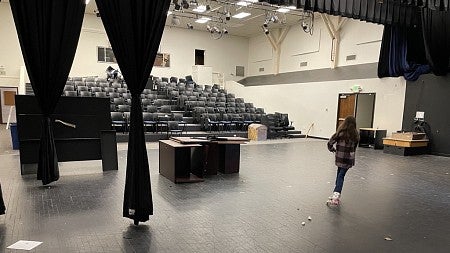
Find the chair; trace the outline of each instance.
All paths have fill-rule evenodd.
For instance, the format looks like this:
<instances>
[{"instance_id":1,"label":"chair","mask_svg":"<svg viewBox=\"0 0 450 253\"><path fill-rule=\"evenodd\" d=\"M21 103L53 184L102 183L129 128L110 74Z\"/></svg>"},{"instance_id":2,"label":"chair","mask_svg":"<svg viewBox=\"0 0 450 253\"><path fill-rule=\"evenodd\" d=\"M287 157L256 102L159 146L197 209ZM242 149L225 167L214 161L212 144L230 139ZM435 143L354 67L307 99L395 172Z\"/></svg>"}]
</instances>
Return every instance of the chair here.
<instances>
[{"instance_id":1,"label":"chair","mask_svg":"<svg viewBox=\"0 0 450 253\"><path fill-rule=\"evenodd\" d=\"M87 84L86 82L86 86L88 89L92 89L92 87L97 87L96 83L92 82L88 82ZM77 86L78 88L78 85Z\"/></svg>"},{"instance_id":2,"label":"chair","mask_svg":"<svg viewBox=\"0 0 450 253\"><path fill-rule=\"evenodd\" d=\"M122 98L113 98L113 104L118 106L119 105L124 105L125 103L124 99Z\"/></svg>"},{"instance_id":3,"label":"chair","mask_svg":"<svg viewBox=\"0 0 450 253\"><path fill-rule=\"evenodd\" d=\"M209 107L215 107L216 106L215 102L211 101L210 101L206 103L206 106Z\"/></svg>"},{"instance_id":4,"label":"chair","mask_svg":"<svg viewBox=\"0 0 450 253\"><path fill-rule=\"evenodd\" d=\"M95 92L95 97L104 98L106 98L107 97L105 92Z\"/></svg>"},{"instance_id":5,"label":"chair","mask_svg":"<svg viewBox=\"0 0 450 253\"><path fill-rule=\"evenodd\" d=\"M96 92L102 92L102 89L99 87L91 87L91 91L94 95Z\"/></svg>"},{"instance_id":6,"label":"chair","mask_svg":"<svg viewBox=\"0 0 450 253\"><path fill-rule=\"evenodd\" d=\"M110 110L111 112L115 112L117 109L115 104L110 104Z\"/></svg>"},{"instance_id":7,"label":"chair","mask_svg":"<svg viewBox=\"0 0 450 253\"><path fill-rule=\"evenodd\" d=\"M148 99L143 99L141 100L143 108L145 108L152 104L152 100Z\"/></svg>"},{"instance_id":8,"label":"chair","mask_svg":"<svg viewBox=\"0 0 450 253\"><path fill-rule=\"evenodd\" d=\"M86 84L84 82L80 81L75 81L74 84L76 87L81 86L85 86Z\"/></svg>"},{"instance_id":9,"label":"chair","mask_svg":"<svg viewBox=\"0 0 450 253\"><path fill-rule=\"evenodd\" d=\"M215 103L217 100L217 98L215 97L210 97L209 96L208 101L213 102Z\"/></svg>"},{"instance_id":10,"label":"chair","mask_svg":"<svg viewBox=\"0 0 450 253\"><path fill-rule=\"evenodd\" d=\"M127 93L128 92L126 88L117 88L117 92L121 94Z\"/></svg>"},{"instance_id":11,"label":"chair","mask_svg":"<svg viewBox=\"0 0 450 253\"><path fill-rule=\"evenodd\" d=\"M228 102L227 105L227 107L236 107L236 103L234 102Z\"/></svg>"},{"instance_id":12,"label":"chair","mask_svg":"<svg viewBox=\"0 0 450 253\"><path fill-rule=\"evenodd\" d=\"M130 112L130 106L128 105L118 105L118 112Z\"/></svg>"},{"instance_id":13,"label":"chair","mask_svg":"<svg viewBox=\"0 0 450 253\"><path fill-rule=\"evenodd\" d=\"M255 114L256 113L256 109L254 108L248 108L247 111L248 113Z\"/></svg>"},{"instance_id":14,"label":"chair","mask_svg":"<svg viewBox=\"0 0 450 253\"><path fill-rule=\"evenodd\" d=\"M209 131L211 132L214 128L218 130L216 131L220 131L220 128L221 124L219 120L217 115L213 113L208 115L207 120L208 125L207 126Z\"/></svg>"},{"instance_id":15,"label":"chair","mask_svg":"<svg viewBox=\"0 0 450 253\"><path fill-rule=\"evenodd\" d=\"M222 120L219 122L222 124L223 128L223 130L228 131L230 131L233 124L228 114L223 114L222 116Z\"/></svg>"},{"instance_id":16,"label":"chair","mask_svg":"<svg viewBox=\"0 0 450 253\"><path fill-rule=\"evenodd\" d=\"M116 130L116 127L121 127L122 129L123 134L126 130L127 123L125 119L123 114L120 112L111 112L111 120L113 129Z\"/></svg>"},{"instance_id":17,"label":"chair","mask_svg":"<svg viewBox=\"0 0 450 253\"><path fill-rule=\"evenodd\" d=\"M194 108L193 112L193 116L194 120L196 123L200 123L201 121L201 116L206 113L206 109L203 107L198 107Z\"/></svg>"},{"instance_id":18,"label":"chair","mask_svg":"<svg viewBox=\"0 0 450 253\"><path fill-rule=\"evenodd\" d=\"M215 112L215 108L213 107L206 107L206 109L207 113L212 114L216 113Z\"/></svg>"},{"instance_id":19,"label":"chair","mask_svg":"<svg viewBox=\"0 0 450 253\"><path fill-rule=\"evenodd\" d=\"M143 114L144 130L146 131L148 126L151 126L154 132L156 131L157 119L157 114L153 113L145 112L143 112Z\"/></svg>"},{"instance_id":20,"label":"chair","mask_svg":"<svg viewBox=\"0 0 450 253\"><path fill-rule=\"evenodd\" d=\"M218 97L217 100L217 102L221 102L226 103L226 98L224 97Z\"/></svg>"},{"instance_id":21,"label":"chair","mask_svg":"<svg viewBox=\"0 0 450 253\"><path fill-rule=\"evenodd\" d=\"M169 82L169 78L165 77L163 77L162 76L161 81L167 83Z\"/></svg>"},{"instance_id":22,"label":"chair","mask_svg":"<svg viewBox=\"0 0 450 253\"><path fill-rule=\"evenodd\" d=\"M216 103L217 107L226 107L226 103L224 102L218 102Z\"/></svg>"},{"instance_id":23,"label":"chair","mask_svg":"<svg viewBox=\"0 0 450 253\"><path fill-rule=\"evenodd\" d=\"M175 121L179 122L177 123L183 125L182 130L182 131L186 131L187 133L186 127L187 122L184 121L183 114L179 113L177 113L173 115L174 122Z\"/></svg>"},{"instance_id":24,"label":"chair","mask_svg":"<svg viewBox=\"0 0 450 253\"><path fill-rule=\"evenodd\" d=\"M163 105L159 111L160 113L169 114L171 113L171 106L169 105Z\"/></svg>"},{"instance_id":25,"label":"chair","mask_svg":"<svg viewBox=\"0 0 450 253\"><path fill-rule=\"evenodd\" d=\"M227 107L227 113L232 113L232 114L236 113L236 108L234 107Z\"/></svg>"},{"instance_id":26,"label":"chair","mask_svg":"<svg viewBox=\"0 0 450 253\"><path fill-rule=\"evenodd\" d=\"M157 111L157 107L153 105L148 105L146 108L147 112L150 113L156 113Z\"/></svg>"},{"instance_id":27,"label":"chair","mask_svg":"<svg viewBox=\"0 0 450 253\"><path fill-rule=\"evenodd\" d=\"M75 91L74 86L70 85L65 85L64 87L64 91L74 91L74 89Z\"/></svg>"},{"instance_id":28,"label":"chair","mask_svg":"<svg viewBox=\"0 0 450 253\"><path fill-rule=\"evenodd\" d=\"M178 81L180 82L178 83L186 83L186 79L182 78L181 77Z\"/></svg>"},{"instance_id":29,"label":"chair","mask_svg":"<svg viewBox=\"0 0 450 253\"><path fill-rule=\"evenodd\" d=\"M77 92L75 91L64 91L64 95L70 97L77 97Z\"/></svg>"},{"instance_id":30,"label":"chair","mask_svg":"<svg viewBox=\"0 0 450 253\"><path fill-rule=\"evenodd\" d=\"M110 87L101 87L104 89L102 90L108 93L112 93L115 92L115 89Z\"/></svg>"},{"instance_id":31,"label":"chair","mask_svg":"<svg viewBox=\"0 0 450 253\"><path fill-rule=\"evenodd\" d=\"M235 103L235 98L228 98L227 96L226 101L228 103Z\"/></svg>"},{"instance_id":32,"label":"chair","mask_svg":"<svg viewBox=\"0 0 450 253\"><path fill-rule=\"evenodd\" d=\"M120 94L115 92L111 92L108 94L110 98L120 98Z\"/></svg>"},{"instance_id":33,"label":"chair","mask_svg":"<svg viewBox=\"0 0 450 253\"><path fill-rule=\"evenodd\" d=\"M115 82L113 83L112 83L111 87L115 89L122 88L122 84L120 83Z\"/></svg>"},{"instance_id":34,"label":"chair","mask_svg":"<svg viewBox=\"0 0 450 253\"><path fill-rule=\"evenodd\" d=\"M160 99L156 99L155 101L154 99L153 105L157 107L160 107L164 105L164 101Z\"/></svg>"},{"instance_id":35,"label":"chair","mask_svg":"<svg viewBox=\"0 0 450 253\"><path fill-rule=\"evenodd\" d=\"M92 95L92 93L88 91L80 91L80 97L91 97Z\"/></svg>"},{"instance_id":36,"label":"chair","mask_svg":"<svg viewBox=\"0 0 450 253\"><path fill-rule=\"evenodd\" d=\"M88 87L84 86L78 86L77 89L78 93L82 92L83 91L88 91Z\"/></svg>"},{"instance_id":37,"label":"chair","mask_svg":"<svg viewBox=\"0 0 450 253\"><path fill-rule=\"evenodd\" d=\"M170 82L173 83L177 83L178 82L178 78L176 77L170 77Z\"/></svg>"},{"instance_id":38,"label":"chair","mask_svg":"<svg viewBox=\"0 0 450 253\"><path fill-rule=\"evenodd\" d=\"M177 121L168 121L167 124L167 138L172 135L182 135L183 130L179 128L179 125Z\"/></svg>"},{"instance_id":39,"label":"chair","mask_svg":"<svg viewBox=\"0 0 450 253\"><path fill-rule=\"evenodd\" d=\"M260 114L264 114L264 108L256 108L256 113Z\"/></svg>"}]
</instances>

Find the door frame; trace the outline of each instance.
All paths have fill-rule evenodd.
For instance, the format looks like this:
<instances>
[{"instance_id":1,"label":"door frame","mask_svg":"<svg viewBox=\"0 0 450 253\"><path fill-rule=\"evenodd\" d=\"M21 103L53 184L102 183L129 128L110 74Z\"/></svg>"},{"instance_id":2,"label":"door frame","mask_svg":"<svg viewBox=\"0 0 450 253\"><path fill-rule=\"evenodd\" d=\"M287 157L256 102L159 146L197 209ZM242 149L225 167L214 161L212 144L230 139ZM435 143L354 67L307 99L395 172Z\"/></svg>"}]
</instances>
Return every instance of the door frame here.
<instances>
[{"instance_id":1,"label":"door frame","mask_svg":"<svg viewBox=\"0 0 450 253\"><path fill-rule=\"evenodd\" d=\"M357 112L358 96L360 94L370 94L374 95L373 105L373 109L372 113L371 122L373 128L375 109L376 97L376 93L374 92L361 92L355 93L345 92L343 93L339 93L338 96L336 116L336 130L339 126L339 117L340 101L340 97L344 95L345 96L353 95L357 96L355 98L354 115L352 116L356 117Z\"/></svg>"}]
</instances>

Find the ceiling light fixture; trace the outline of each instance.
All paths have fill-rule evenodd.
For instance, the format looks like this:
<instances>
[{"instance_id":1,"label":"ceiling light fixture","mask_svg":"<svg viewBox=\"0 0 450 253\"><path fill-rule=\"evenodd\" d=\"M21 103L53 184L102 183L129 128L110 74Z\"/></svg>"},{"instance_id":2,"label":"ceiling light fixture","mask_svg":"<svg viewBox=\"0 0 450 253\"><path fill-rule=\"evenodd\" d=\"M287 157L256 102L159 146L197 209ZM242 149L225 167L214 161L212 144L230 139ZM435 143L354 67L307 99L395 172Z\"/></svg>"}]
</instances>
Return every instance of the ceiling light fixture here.
<instances>
[{"instance_id":1,"label":"ceiling light fixture","mask_svg":"<svg viewBox=\"0 0 450 253\"><path fill-rule=\"evenodd\" d=\"M187 23L187 28L189 29L193 29L193 25L191 23Z\"/></svg>"},{"instance_id":2,"label":"ceiling light fixture","mask_svg":"<svg viewBox=\"0 0 450 253\"><path fill-rule=\"evenodd\" d=\"M261 26L264 33L267 35L269 34L269 29L267 27L263 26Z\"/></svg>"},{"instance_id":3,"label":"ceiling light fixture","mask_svg":"<svg viewBox=\"0 0 450 253\"><path fill-rule=\"evenodd\" d=\"M198 19L194 22L199 23L206 23L212 19L207 17L206 17L202 17Z\"/></svg>"},{"instance_id":4,"label":"ceiling light fixture","mask_svg":"<svg viewBox=\"0 0 450 253\"><path fill-rule=\"evenodd\" d=\"M204 5L200 5L193 9L194 12L202 13L206 11L207 9L208 8Z\"/></svg>"},{"instance_id":5,"label":"ceiling light fixture","mask_svg":"<svg viewBox=\"0 0 450 253\"><path fill-rule=\"evenodd\" d=\"M281 7L275 11L282 13L286 13L290 11L290 9L285 7Z\"/></svg>"},{"instance_id":6,"label":"ceiling light fixture","mask_svg":"<svg viewBox=\"0 0 450 253\"><path fill-rule=\"evenodd\" d=\"M239 12L241 13L238 13L232 16L234 18L241 19L247 17L251 15L251 13L243 12Z\"/></svg>"}]
</instances>

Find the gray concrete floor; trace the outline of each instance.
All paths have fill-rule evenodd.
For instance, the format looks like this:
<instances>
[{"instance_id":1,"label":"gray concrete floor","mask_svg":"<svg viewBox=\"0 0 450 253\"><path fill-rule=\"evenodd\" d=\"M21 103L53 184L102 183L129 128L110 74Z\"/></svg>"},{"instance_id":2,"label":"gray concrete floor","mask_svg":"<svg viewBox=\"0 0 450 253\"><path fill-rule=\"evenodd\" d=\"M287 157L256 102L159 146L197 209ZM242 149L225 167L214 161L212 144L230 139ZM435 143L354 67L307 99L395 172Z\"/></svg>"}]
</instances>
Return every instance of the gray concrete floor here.
<instances>
[{"instance_id":1,"label":"gray concrete floor","mask_svg":"<svg viewBox=\"0 0 450 253\"><path fill-rule=\"evenodd\" d=\"M157 145L153 143L148 144L154 206L154 214L149 221L137 227L129 219L121 218L126 158L126 144L119 144L119 171L102 173L100 161L60 163L61 179L49 187L43 187L33 176L20 176L18 153L10 150L9 133L1 128L0 133L0 179L7 208L7 214L0 217L0 252L13 252L5 248L18 240L36 240L44 243L31 252L450 252L450 158L431 156L404 157L385 154L371 149L357 149L357 165L348 172L343 191L341 208L329 209L324 203L332 190L336 171L332 154L327 151L324 141L310 139L271 141L258 145L253 143L241 147L241 172L235 175L219 175L210 177L203 183L176 185L158 174L158 154ZM392 241L383 240L388 236L392 237ZM312 217L312 221L307 220L308 215Z\"/></svg>"}]
</instances>

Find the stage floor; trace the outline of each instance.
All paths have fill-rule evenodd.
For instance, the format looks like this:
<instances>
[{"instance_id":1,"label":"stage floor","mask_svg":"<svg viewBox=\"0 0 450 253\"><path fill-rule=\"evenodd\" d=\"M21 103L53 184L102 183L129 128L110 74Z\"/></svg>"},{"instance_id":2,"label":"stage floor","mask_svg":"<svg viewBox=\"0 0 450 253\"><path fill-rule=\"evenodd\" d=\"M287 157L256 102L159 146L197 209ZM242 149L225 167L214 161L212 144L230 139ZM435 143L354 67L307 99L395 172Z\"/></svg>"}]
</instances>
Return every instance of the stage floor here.
<instances>
[{"instance_id":1,"label":"stage floor","mask_svg":"<svg viewBox=\"0 0 450 253\"><path fill-rule=\"evenodd\" d=\"M119 170L102 173L100 161L60 163L61 179L45 188L32 175L20 176L18 151L6 151L10 140L4 129L0 131L1 154L0 179L8 214L0 216L0 252L13 252L5 248L19 240L31 240L44 242L32 252L262 252L434 252L450 252L450 246L450 165L450 158L424 155L424 156L407 157L385 154L379 150L359 148L357 152L356 165L347 174L342 196L342 206L338 209L330 209L324 204L332 189L336 171L332 154L327 151L325 141L310 139L272 140L258 143L252 142L241 147L241 168L239 174L210 176L203 183L187 184L174 184L158 174L158 146L156 142L147 144L150 167L154 208L154 214L149 221L136 227L131 220L122 217L122 207L127 149L127 143L118 143ZM391 237L393 241L385 241L385 237Z\"/></svg>"}]
</instances>

